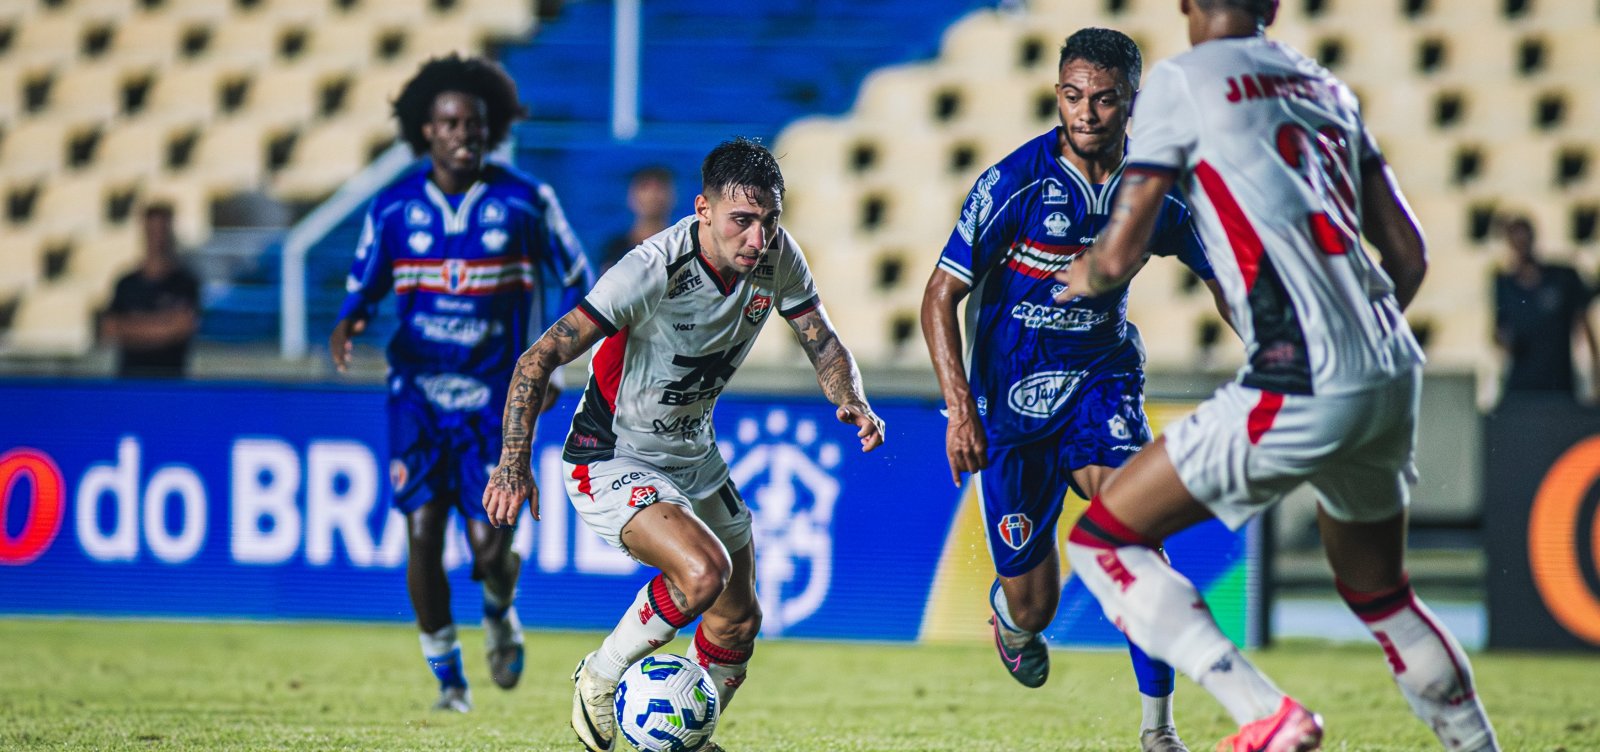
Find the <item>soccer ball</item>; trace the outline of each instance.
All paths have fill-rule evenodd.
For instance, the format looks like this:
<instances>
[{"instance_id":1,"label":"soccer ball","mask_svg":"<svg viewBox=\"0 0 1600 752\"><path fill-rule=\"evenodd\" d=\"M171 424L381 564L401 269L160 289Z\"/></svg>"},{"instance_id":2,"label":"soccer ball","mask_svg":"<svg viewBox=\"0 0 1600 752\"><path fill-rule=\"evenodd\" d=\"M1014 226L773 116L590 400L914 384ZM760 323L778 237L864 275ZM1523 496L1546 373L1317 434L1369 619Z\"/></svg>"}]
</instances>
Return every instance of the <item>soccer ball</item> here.
<instances>
[{"instance_id":1,"label":"soccer ball","mask_svg":"<svg viewBox=\"0 0 1600 752\"><path fill-rule=\"evenodd\" d=\"M666 654L647 657L627 668L615 691L615 716L618 729L631 745L644 752L687 752L700 749L708 742L715 728L719 709L717 693L707 673L693 661L677 655Z\"/></svg>"}]
</instances>

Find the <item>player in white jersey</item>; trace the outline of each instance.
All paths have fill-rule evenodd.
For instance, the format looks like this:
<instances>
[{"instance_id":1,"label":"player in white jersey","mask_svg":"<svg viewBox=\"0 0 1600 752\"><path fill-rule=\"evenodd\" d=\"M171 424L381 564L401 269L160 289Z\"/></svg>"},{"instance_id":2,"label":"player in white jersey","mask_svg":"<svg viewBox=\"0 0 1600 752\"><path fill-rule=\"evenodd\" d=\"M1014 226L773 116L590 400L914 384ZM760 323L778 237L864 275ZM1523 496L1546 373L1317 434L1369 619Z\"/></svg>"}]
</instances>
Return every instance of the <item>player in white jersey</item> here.
<instances>
[{"instance_id":1,"label":"player in white jersey","mask_svg":"<svg viewBox=\"0 0 1600 752\"><path fill-rule=\"evenodd\" d=\"M616 747L613 701L616 684L626 667L673 639L679 629L701 616L690 654L716 681L723 710L743 681L762 617L754 589L750 513L730 479L711 424L713 405L773 310L795 330L840 421L857 426L863 452L882 445L884 427L865 400L858 368L826 318L800 247L779 224L784 183L775 158L760 144L739 138L719 145L704 160L696 213L639 245L605 274L576 309L557 322L519 360L507 403L502 454L483 499L492 523L511 524L527 498L537 520L540 498L531 478L531 435L551 371L600 342L590 365L591 376L564 450L568 495L586 524L603 538L662 573L646 584L603 645L583 659L574 674L573 727L588 750L605 752Z\"/></svg>"},{"instance_id":2,"label":"player in white jersey","mask_svg":"<svg viewBox=\"0 0 1600 752\"><path fill-rule=\"evenodd\" d=\"M1426 268L1424 240L1391 172L1365 128L1351 90L1317 64L1263 35L1278 6L1272 0L1182 0L1194 49L1153 67L1135 109L1131 152L1116 209L1096 244L1057 277L1066 287L1057 300L1118 290L1141 267L1157 210L1172 185L1183 187L1249 356L1240 376L1135 457L1105 484L1069 537L1068 559L1112 620L1149 654L1186 673L1219 700L1242 728L1221 749L1276 752L1317 749L1322 741L1321 718L1284 694L1246 660L1215 624L1196 589L1155 551L1165 537L1213 515L1235 528L1303 482L1311 484L1319 496L1319 526L1339 592L1378 640L1401 693L1448 750L1498 749L1463 650L1413 593L1404 570L1404 548L1422 356L1400 311L1414 297ZM1374 266L1359 241L1362 234L1377 248L1382 267Z\"/></svg>"}]
</instances>

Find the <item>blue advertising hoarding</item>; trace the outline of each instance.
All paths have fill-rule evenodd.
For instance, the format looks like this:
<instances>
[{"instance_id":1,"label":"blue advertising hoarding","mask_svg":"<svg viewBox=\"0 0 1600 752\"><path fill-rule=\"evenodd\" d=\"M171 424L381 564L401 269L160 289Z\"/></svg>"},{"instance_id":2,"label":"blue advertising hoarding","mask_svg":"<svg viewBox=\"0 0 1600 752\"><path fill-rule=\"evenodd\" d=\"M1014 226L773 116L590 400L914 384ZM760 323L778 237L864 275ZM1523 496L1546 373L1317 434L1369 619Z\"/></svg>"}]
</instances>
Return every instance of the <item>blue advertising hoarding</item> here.
<instances>
[{"instance_id":1,"label":"blue advertising hoarding","mask_svg":"<svg viewBox=\"0 0 1600 752\"><path fill-rule=\"evenodd\" d=\"M384 393L373 388L138 382L0 383L0 613L222 618L411 620L404 580L406 537L403 519L389 508ZM856 639L918 640L984 636L982 592L992 574L981 541L982 522L968 490L951 488L943 453L944 420L929 400L884 400L876 405L888 426L888 444L862 455L852 428L835 422L832 407L820 399L726 395L714 415L719 444L755 518L758 590L764 606L764 635ZM565 497L559 451L577 395L569 393L540 423L534 458L543 519L535 524L525 514L513 544L525 561L517 606L525 625L543 628L609 629L649 572L584 528ZM1209 524L1169 541L1169 553L1212 600L1226 631L1246 643L1257 603L1255 538ZM1052 638L1062 643L1113 644L1121 641L1080 586L1069 580ZM470 577L464 534L453 526L445 552L457 615L476 614L480 594Z\"/></svg>"}]
</instances>

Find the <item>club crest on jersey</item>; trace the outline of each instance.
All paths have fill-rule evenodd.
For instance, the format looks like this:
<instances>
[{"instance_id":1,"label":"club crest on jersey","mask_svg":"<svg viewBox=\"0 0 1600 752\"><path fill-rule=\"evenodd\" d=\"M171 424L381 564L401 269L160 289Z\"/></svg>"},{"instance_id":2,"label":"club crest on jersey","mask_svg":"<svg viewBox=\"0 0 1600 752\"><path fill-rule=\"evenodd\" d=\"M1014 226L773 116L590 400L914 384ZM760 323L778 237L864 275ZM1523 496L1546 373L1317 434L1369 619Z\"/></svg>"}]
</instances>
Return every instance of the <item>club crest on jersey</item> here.
<instances>
[{"instance_id":1,"label":"club crest on jersey","mask_svg":"<svg viewBox=\"0 0 1600 752\"><path fill-rule=\"evenodd\" d=\"M1003 542L1013 550L1020 550L1030 540L1034 527L1033 521L1026 514L1018 513L1004 515L997 524L997 529Z\"/></svg>"},{"instance_id":2,"label":"club crest on jersey","mask_svg":"<svg viewBox=\"0 0 1600 752\"><path fill-rule=\"evenodd\" d=\"M1053 212L1046 217L1043 222L1048 235L1056 237L1064 237L1072 224L1065 214L1060 212Z\"/></svg>"},{"instance_id":3,"label":"club crest on jersey","mask_svg":"<svg viewBox=\"0 0 1600 752\"><path fill-rule=\"evenodd\" d=\"M772 303L772 297L765 295L755 294L744 309L744 316L752 323L760 323L767 314L771 307Z\"/></svg>"},{"instance_id":4,"label":"club crest on jersey","mask_svg":"<svg viewBox=\"0 0 1600 752\"><path fill-rule=\"evenodd\" d=\"M654 503L659 500L659 495L655 486L632 486L628 505L631 507L644 507Z\"/></svg>"},{"instance_id":5,"label":"club crest on jersey","mask_svg":"<svg viewBox=\"0 0 1600 752\"><path fill-rule=\"evenodd\" d=\"M427 253L433 243L433 238L431 234L422 230L418 230L411 233L408 238L407 244L415 255L422 255Z\"/></svg>"},{"instance_id":6,"label":"club crest on jersey","mask_svg":"<svg viewBox=\"0 0 1600 752\"><path fill-rule=\"evenodd\" d=\"M1042 203L1045 205L1064 205L1069 203L1070 199L1061 182L1053 178L1046 178L1043 184Z\"/></svg>"},{"instance_id":7,"label":"club crest on jersey","mask_svg":"<svg viewBox=\"0 0 1600 752\"><path fill-rule=\"evenodd\" d=\"M1113 415L1107 422L1108 430L1112 437L1124 441L1131 439L1132 435L1128 427L1126 420L1120 415Z\"/></svg>"},{"instance_id":8,"label":"club crest on jersey","mask_svg":"<svg viewBox=\"0 0 1600 752\"><path fill-rule=\"evenodd\" d=\"M465 286L467 279L467 269L465 261L460 259L447 259L441 268L441 272L446 289L453 294L459 293Z\"/></svg>"},{"instance_id":9,"label":"club crest on jersey","mask_svg":"<svg viewBox=\"0 0 1600 752\"><path fill-rule=\"evenodd\" d=\"M497 200L491 199L484 203L480 210L479 219L480 224L487 227L501 226L506 221L507 211L505 205Z\"/></svg>"},{"instance_id":10,"label":"club crest on jersey","mask_svg":"<svg viewBox=\"0 0 1600 752\"><path fill-rule=\"evenodd\" d=\"M481 243L487 253L498 253L503 250L509 238L508 234L505 230L498 228L494 228L484 232L481 237Z\"/></svg>"},{"instance_id":11,"label":"club crest on jersey","mask_svg":"<svg viewBox=\"0 0 1600 752\"><path fill-rule=\"evenodd\" d=\"M406 225L411 228L424 228L430 226L432 222L432 215L428 208L420 201L411 200L406 203Z\"/></svg>"}]
</instances>

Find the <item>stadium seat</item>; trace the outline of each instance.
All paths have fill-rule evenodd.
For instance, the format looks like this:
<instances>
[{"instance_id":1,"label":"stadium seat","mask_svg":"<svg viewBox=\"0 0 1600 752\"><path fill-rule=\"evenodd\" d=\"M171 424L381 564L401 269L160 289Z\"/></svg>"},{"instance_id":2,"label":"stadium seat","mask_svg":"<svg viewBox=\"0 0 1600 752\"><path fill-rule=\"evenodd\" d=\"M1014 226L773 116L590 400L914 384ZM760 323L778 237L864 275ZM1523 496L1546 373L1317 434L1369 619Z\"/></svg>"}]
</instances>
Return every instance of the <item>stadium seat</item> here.
<instances>
[{"instance_id":1,"label":"stadium seat","mask_svg":"<svg viewBox=\"0 0 1600 752\"><path fill-rule=\"evenodd\" d=\"M138 119L185 123L207 120L217 114L220 108L221 87L226 77L238 75L234 72L202 63L174 67L160 72L152 84L148 97L149 103Z\"/></svg>"},{"instance_id":2,"label":"stadium seat","mask_svg":"<svg viewBox=\"0 0 1600 752\"><path fill-rule=\"evenodd\" d=\"M140 71L130 71L117 61L97 61L63 68L56 76L51 86L50 99L47 111L52 117L78 122L109 120L119 114L123 103L123 87L127 81L140 75Z\"/></svg>"},{"instance_id":3,"label":"stadium seat","mask_svg":"<svg viewBox=\"0 0 1600 752\"><path fill-rule=\"evenodd\" d=\"M197 124L151 119L143 119L119 124L116 128L108 129L98 148L97 170L109 180L144 181L156 178L165 168L169 149L173 139L194 129Z\"/></svg>"},{"instance_id":4,"label":"stadium seat","mask_svg":"<svg viewBox=\"0 0 1600 752\"><path fill-rule=\"evenodd\" d=\"M299 201L319 200L326 197L367 164L375 147L388 144L394 139L394 130L381 124L363 128L336 119L304 131L295 144L292 158L287 167L272 178L273 194L284 199Z\"/></svg>"},{"instance_id":5,"label":"stadium seat","mask_svg":"<svg viewBox=\"0 0 1600 752\"><path fill-rule=\"evenodd\" d=\"M165 176L157 182L148 184L144 196L146 203L158 202L170 205L174 208L173 216L175 233L181 247L198 247L210 236L212 229L212 202L217 193L203 176L193 175Z\"/></svg>"},{"instance_id":6,"label":"stadium seat","mask_svg":"<svg viewBox=\"0 0 1600 752\"><path fill-rule=\"evenodd\" d=\"M9 302L19 294L39 283L42 269L41 253L48 239L41 232L9 228L0 233L0 304Z\"/></svg>"},{"instance_id":7,"label":"stadium seat","mask_svg":"<svg viewBox=\"0 0 1600 752\"><path fill-rule=\"evenodd\" d=\"M850 151L858 140L856 132L840 119L821 116L811 116L795 121L781 133L774 143L773 153L777 156L787 182L793 185L807 185L841 180L849 169Z\"/></svg>"},{"instance_id":8,"label":"stadium seat","mask_svg":"<svg viewBox=\"0 0 1600 752\"><path fill-rule=\"evenodd\" d=\"M1480 28L1505 25L1508 20L1503 10L1504 5L1503 0L1428 0L1421 4L1423 11L1411 20L1417 22L1457 28Z\"/></svg>"},{"instance_id":9,"label":"stadium seat","mask_svg":"<svg viewBox=\"0 0 1600 752\"><path fill-rule=\"evenodd\" d=\"M34 287L22 298L11 327L5 336L4 350L11 354L34 356L81 356L93 348L94 293L76 284L59 283Z\"/></svg>"},{"instance_id":10,"label":"stadium seat","mask_svg":"<svg viewBox=\"0 0 1600 752\"><path fill-rule=\"evenodd\" d=\"M969 14L946 30L941 45L941 60L977 78L1007 77L1027 69L1022 58L1022 43L1028 28L1026 20L1018 15L982 9Z\"/></svg>"},{"instance_id":11,"label":"stadium seat","mask_svg":"<svg viewBox=\"0 0 1600 752\"><path fill-rule=\"evenodd\" d=\"M363 68L359 70L346 93L339 120L354 123L385 123L391 132L396 132L397 124L392 115L392 104L404 85L416 72L416 68L409 65L389 65Z\"/></svg>"},{"instance_id":12,"label":"stadium seat","mask_svg":"<svg viewBox=\"0 0 1600 752\"><path fill-rule=\"evenodd\" d=\"M80 284L84 289L112 291L117 280L139 263L143 252L143 240L135 223L129 223L123 227L100 233L75 243L69 255L65 271L65 280Z\"/></svg>"},{"instance_id":13,"label":"stadium seat","mask_svg":"<svg viewBox=\"0 0 1600 752\"><path fill-rule=\"evenodd\" d=\"M862 84L854 110L857 117L901 124L908 128L933 127L935 112L935 91L941 80L932 66L924 64L907 64L882 68L870 74Z\"/></svg>"},{"instance_id":14,"label":"stadium seat","mask_svg":"<svg viewBox=\"0 0 1600 752\"><path fill-rule=\"evenodd\" d=\"M1590 24L1586 26L1547 30L1533 36L1544 41L1548 48L1549 58L1540 77L1571 82L1575 84L1593 86L1593 72L1600 69L1600 24Z\"/></svg>"},{"instance_id":15,"label":"stadium seat","mask_svg":"<svg viewBox=\"0 0 1600 752\"><path fill-rule=\"evenodd\" d=\"M326 67L352 67L370 63L374 57L376 33L377 29L369 18L358 15L348 15L321 20L311 27L307 48L303 54L303 64Z\"/></svg>"},{"instance_id":16,"label":"stadium seat","mask_svg":"<svg viewBox=\"0 0 1600 752\"><path fill-rule=\"evenodd\" d=\"M438 14L434 12L432 0L361 0L349 12L353 14L363 16L380 25L400 25L408 27L431 23L438 21Z\"/></svg>"},{"instance_id":17,"label":"stadium seat","mask_svg":"<svg viewBox=\"0 0 1600 752\"><path fill-rule=\"evenodd\" d=\"M1557 142L1550 138L1530 134L1522 137L1506 139L1495 144L1493 149L1486 152L1487 162L1483 182L1484 187L1510 196L1531 196L1550 192L1557 188L1556 174Z\"/></svg>"},{"instance_id":18,"label":"stadium seat","mask_svg":"<svg viewBox=\"0 0 1600 752\"><path fill-rule=\"evenodd\" d=\"M107 223L106 200L107 195L105 179L95 172L57 176L44 182L33 213L30 226L50 238L83 238L91 236Z\"/></svg>"},{"instance_id":19,"label":"stadium seat","mask_svg":"<svg viewBox=\"0 0 1600 752\"><path fill-rule=\"evenodd\" d=\"M44 116L19 121L7 129L0 144L0 171L10 181L50 176L59 172L66 163L67 144L77 131L68 129L64 121Z\"/></svg>"},{"instance_id":20,"label":"stadium seat","mask_svg":"<svg viewBox=\"0 0 1600 752\"><path fill-rule=\"evenodd\" d=\"M533 11L534 3L518 0L510 2L503 0L456 0L457 15L478 25L491 37L497 39L522 38L532 33L538 23Z\"/></svg>"},{"instance_id":21,"label":"stadium seat","mask_svg":"<svg viewBox=\"0 0 1600 752\"><path fill-rule=\"evenodd\" d=\"M74 13L54 13L31 17L21 23L3 59L6 66L53 66L69 64L80 56L85 21Z\"/></svg>"},{"instance_id":22,"label":"stadium seat","mask_svg":"<svg viewBox=\"0 0 1600 752\"><path fill-rule=\"evenodd\" d=\"M194 163L187 174L197 177L217 192L253 190L262 186L266 175L265 152L269 129L265 123L250 119L231 119L216 122L202 131L195 149Z\"/></svg>"},{"instance_id":23,"label":"stadium seat","mask_svg":"<svg viewBox=\"0 0 1600 752\"><path fill-rule=\"evenodd\" d=\"M111 44L111 54L113 58L127 65L167 66L173 64L179 57L182 35L187 27L178 19L167 13L143 13L134 15L119 24Z\"/></svg>"},{"instance_id":24,"label":"stadium seat","mask_svg":"<svg viewBox=\"0 0 1600 752\"><path fill-rule=\"evenodd\" d=\"M288 25L275 19L250 15L233 15L215 28L204 58L207 62L235 69L256 68L273 63L278 57L281 37Z\"/></svg>"},{"instance_id":25,"label":"stadium seat","mask_svg":"<svg viewBox=\"0 0 1600 752\"><path fill-rule=\"evenodd\" d=\"M290 130L315 118L319 113L324 87L349 75L344 71L322 69L312 65L297 64L269 68L258 73L251 81L246 102L235 117L251 120L270 129L279 131Z\"/></svg>"},{"instance_id":26,"label":"stadium seat","mask_svg":"<svg viewBox=\"0 0 1600 752\"><path fill-rule=\"evenodd\" d=\"M258 12L265 17L292 24L314 24L319 27L325 24L338 22L342 14L337 10L338 4L332 0L268 0Z\"/></svg>"},{"instance_id":27,"label":"stadium seat","mask_svg":"<svg viewBox=\"0 0 1600 752\"><path fill-rule=\"evenodd\" d=\"M479 26L465 19L455 18L441 18L422 24L416 24L407 30L401 60L410 60L419 64L427 59L455 52L465 56L479 55L484 52L486 35Z\"/></svg>"},{"instance_id":28,"label":"stadium seat","mask_svg":"<svg viewBox=\"0 0 1600 752\"><path fill-rule=\"evenodd\" d=\"M164 0L161 12L181 21L207 21L214 22L226 19L233 15L235 10L235 0Z\"/></svg>"}]
</instances>

